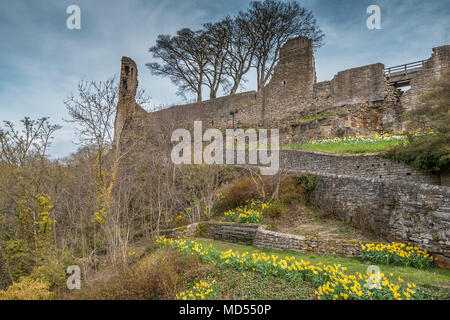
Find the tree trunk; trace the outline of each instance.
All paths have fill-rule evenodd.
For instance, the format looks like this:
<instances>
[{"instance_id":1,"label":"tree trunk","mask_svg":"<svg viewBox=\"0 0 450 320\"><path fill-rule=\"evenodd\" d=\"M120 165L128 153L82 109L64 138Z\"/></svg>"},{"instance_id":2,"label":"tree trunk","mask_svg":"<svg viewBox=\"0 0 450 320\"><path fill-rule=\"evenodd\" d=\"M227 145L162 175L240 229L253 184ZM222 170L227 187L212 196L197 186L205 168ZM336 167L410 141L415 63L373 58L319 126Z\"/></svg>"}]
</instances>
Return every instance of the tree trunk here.
<instances>
[{"instance_id":1,"label":"tree trunk","mask_svg":"<svg viewBox=\"0 0 450 320\"><path fill-rule=\"evenodd\" d=\"M236 94L237 90L238 90L241 79L242 78L238 77L234 80L234 84L230 92L230 95L232 95Z\"/></svg>"},{"instance_id":2,"label":"tree trunk","mask_svg":"<svg viewBox=\"0 0 450 320\"><path fill-rule=\"evenodd\" d=\"M197 102L201 102L202 100L202 98L201 85L200 85L197 90Z\"/></svg>"},{"instance_id":3,"label":"tree trunk","mask_svg":"<svg viewBox=\"0 0 450 320\"><path fill-rule=\"evenodd\" d=\"M210 92L210 98L211 100L216 98L216 91L211 89Z\"/></svg>"},{"instance_id":4,"label":"tree trunk","mask_svg":"<svg viewBox=\"0 0 450 320\"><path fill-rule=\"evenodd\" d=\"M203 77L203 73L201 72L199 77L199 81L197 85L197 102L201 102L202 100L202 91Z\"/></svg>"}]
</instances>

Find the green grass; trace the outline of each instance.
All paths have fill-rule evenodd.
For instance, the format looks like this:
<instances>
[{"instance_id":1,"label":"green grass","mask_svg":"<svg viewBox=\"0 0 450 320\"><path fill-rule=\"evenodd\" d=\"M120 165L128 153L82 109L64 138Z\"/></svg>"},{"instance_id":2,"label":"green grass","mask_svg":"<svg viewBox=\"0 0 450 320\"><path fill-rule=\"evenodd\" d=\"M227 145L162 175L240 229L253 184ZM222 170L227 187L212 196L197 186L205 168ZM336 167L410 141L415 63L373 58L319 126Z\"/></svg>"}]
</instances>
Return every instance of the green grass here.
<instances>
[{"instance_id":1,"label":"green grass","mask_svg":"<svg viewBox=\"0 0 450 320\"><path fill-rule=\"evenodd\" d=\"M282 145L280 149L285 149L304 150L337 154L363 154L378 153L392 147L399 145L400 142L406 140L406 138L379 140L368 138L352 138L354 139L345 141L341 140L337 141L330 140L306 143L302 144L294 144Z\"/></svg>"},{"instance_id":2,"label":"green grass","mask_svg":"<svg viewBox=\"0 0 450 320\"><path fill-rule=\"evenodd\" d=\"M219 299L248 300L300 300L311 299L314 295L315 289L310 282L306 281L290 282L283 278L272 276L265 276L261 273L249 271L242 272L232 269L221 269L213 267L208 272L204 280L208 282L216 279L218 290L216 298Z\"/></svg>"},{"instance_id":3,"label":"green grass","mask_svg":"<svg viewBox=\"0 0 450 320\"><path fill-rule=\"evenodd\" d=\"M396 277L401 276L405 281L415 283L425 291L429 297L435 299L448 298L450 285L450 270L446 269L433 268L426 270L422 270L409 267L386 265L379 265L381 272L387 275L391 273ZM298 259L309 261L313 264L320 262L327 264L340 264L348 268L348 273L358 272L362 273L366 273L369 262L363 262L356 258L347 258L334 255L319 255L312 253L304 253L288 251L281 251L256 248L252 246L238 245L226 242L195 238L196 241L206 246L212 245L216 250L225 251L231 248L236 251L243 252L248 251L249 253L258 252L263 252L270 255L277 255L281 257L288 256L294 256Z\"/></svg>"}]
</instances>

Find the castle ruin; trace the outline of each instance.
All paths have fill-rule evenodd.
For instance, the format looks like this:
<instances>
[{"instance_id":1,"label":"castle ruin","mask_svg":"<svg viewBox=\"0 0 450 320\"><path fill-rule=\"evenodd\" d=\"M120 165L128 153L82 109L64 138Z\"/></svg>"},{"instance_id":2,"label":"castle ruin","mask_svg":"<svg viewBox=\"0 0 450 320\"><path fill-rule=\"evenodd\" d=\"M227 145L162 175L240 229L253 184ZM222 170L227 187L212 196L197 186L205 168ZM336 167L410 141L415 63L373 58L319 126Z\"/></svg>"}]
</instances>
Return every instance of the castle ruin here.
<instances>
[{"instance_id":1,"label":"castle ruin","mask_svg":"<svg viewBox=\"0 0 450 320\"><path fill-rule=\"evenodd\" d=\"M145 112L134 100L137 88L137 66L132 59L123 56L120 83L120 95L115 126L115 142L119 140L120 133L125 126L126 120L137 116L145 118L151 128L157 130L161 122L169 120L176 121L180 127L188 126L195 120L202 120L205 128L212 127L223 129L232 127L232 118L229 111L238 109L235 119L244 127L261 126L280 129L282 143L302 143L308 140L326 138L361 135L369 135L382 132L397 133L405 129L401 116L405 110L410 110L417 102L418 96L427 90L431 84L449 69L450 61L450 45L441 46L433 49L432 56L427 60L386 69L382 62L354 68L339 72L329 81L317 82L312 40L300 36L288 41L281 49L280 58L270 82L260 92L250 91L200 102L176 106L150 113ZM408 91L402 92L397 88L404 85L412 86ZM313 116L312 122L307 120Z\"/></svg>"},{"instance_id":2,"label":"castle ruin","mask_svg":"<svg viewBox=\"0 0 450 320\"><path fill-rule=\"evenodd\" d=\"M135 98L138 84L136 63L129 58L123 56L120 83L120 95L116 114L114 145L116 151L123 148L133 149L135 141L140 140L154 152L158 150L156 143L170 143L170 141L161 142L159 134L164 130L168 132L177 128L191 129L195 120L202 120L204 129L210 127L222 129L233 127L230 111L238 109L235 119L244 128L276 128L280 130L281 144L300 143L313 139L375 134L383 132L398 133L406 128L401 116L417 104L419 96L430 88L433 83L449 70L450 60L450 45L435 47L429 59L394 67L386 68L381 62L339 72L329 81L317 82L312 40L300 37L288 41L281 50L281 58L268 85L259 92L250 91L201 102L175 106L154 112L148 113L136 103ZM406 165L374 155L330 155L314 152L295 150L280 150L280 166L288 172L313 174L318 181L314 193L317 198L333 203L341 219L352 223L364 218L384 238L396 241L409 242L433 253L441 265L450 267L450 190L448 177L438 177L419 172ZM408 85L412 88L403 92L397 88Z\"/></svg>"}]
</instances>

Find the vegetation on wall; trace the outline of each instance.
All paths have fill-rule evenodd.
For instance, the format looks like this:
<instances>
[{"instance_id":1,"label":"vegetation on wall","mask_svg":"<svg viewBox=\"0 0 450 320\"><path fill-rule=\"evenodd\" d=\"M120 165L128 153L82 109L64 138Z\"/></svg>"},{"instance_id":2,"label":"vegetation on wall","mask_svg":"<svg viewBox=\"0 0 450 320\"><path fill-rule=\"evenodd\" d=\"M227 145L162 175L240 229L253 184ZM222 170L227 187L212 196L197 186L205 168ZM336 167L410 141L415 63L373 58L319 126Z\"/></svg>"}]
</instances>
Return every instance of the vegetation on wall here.
<instances>
[{"instance_id":1,"label":"vegetation on wall","mask_svg":"<svg viewBox=\"0 0 450 320\"><path fill-rule=\"evenodd\" d=\"M281 149L286 149L303 150L320 152L338 154L363 154L378 153L383 151L390 147L396 146L403 142L408 143L408 136L404 135L391 135L387 133L377 134L373 136L363 136L339 138L316 140L302 144L297 144L283 145Z\"/></svg>"},{"instance_id":2,"label":"vegetation on wall","mask_svg":"<svg viewBox=\"0 0 450 320\"><path fill-rule=\"evenodd\" d=\"M406 114L406 118L409 122L409 127L413 130L418 128L424 130L428 130L434 134L418 136L410 135L407 143L403 143L389 150L384 156L406 163L417 169L435 174L439 174L449 170L450 164L450 73L448 73L432 86L431 90L420 96L419 103L416 107Z\"/></svg>"}]
</instances>

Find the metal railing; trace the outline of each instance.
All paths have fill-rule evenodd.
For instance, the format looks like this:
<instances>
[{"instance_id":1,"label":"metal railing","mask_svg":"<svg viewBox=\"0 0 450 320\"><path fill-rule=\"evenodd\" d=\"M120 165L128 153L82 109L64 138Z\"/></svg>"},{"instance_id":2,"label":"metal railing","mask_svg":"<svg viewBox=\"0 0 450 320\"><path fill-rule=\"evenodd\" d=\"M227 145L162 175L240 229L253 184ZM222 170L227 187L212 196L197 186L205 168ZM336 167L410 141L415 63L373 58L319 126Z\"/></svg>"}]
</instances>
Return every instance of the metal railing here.
<instances>
[{"instance_id":1,"label":"metal railing","mask_svg":"<svg viewBox=\"0 0 450 320\"><path fill-rule=\"evenodd\" d=\"M387 78L390 78L394 76L405 75L418 71L423 65L426 60L422 60L414 62L413 62L401 65L385 68L385 74Z\"/></svg>"}]
</instances>

